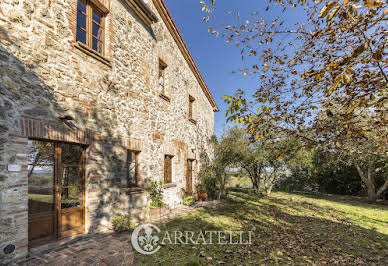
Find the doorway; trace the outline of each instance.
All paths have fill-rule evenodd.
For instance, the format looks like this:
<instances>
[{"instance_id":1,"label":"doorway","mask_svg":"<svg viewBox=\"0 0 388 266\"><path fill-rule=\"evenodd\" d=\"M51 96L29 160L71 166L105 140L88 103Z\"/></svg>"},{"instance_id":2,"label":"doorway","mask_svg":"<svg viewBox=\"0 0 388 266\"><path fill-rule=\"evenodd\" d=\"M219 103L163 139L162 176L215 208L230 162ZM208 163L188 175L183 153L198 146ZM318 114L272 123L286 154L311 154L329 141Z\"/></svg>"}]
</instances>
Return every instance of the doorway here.
<instances>
[{"instance_id":1,"label":"doorway","mask_svg":"<svg viewBox=\"0 0 388 266\"><path fill-rule=\"evenodd\" d=\"M36 140L28 140L28 228L29 246L35 246L53 240L78 234L85 232L85 151L86 147L81 145L59 142L55 142Z\"/></svg>"}]
</instances>

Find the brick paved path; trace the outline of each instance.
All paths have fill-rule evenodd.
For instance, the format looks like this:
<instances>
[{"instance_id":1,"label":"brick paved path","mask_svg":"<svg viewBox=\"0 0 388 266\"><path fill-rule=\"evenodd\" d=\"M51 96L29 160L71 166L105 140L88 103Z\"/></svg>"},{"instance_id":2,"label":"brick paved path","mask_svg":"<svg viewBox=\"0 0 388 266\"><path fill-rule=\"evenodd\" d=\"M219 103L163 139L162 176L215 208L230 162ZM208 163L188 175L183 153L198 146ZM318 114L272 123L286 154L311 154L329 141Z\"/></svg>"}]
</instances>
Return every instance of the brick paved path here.
<instances>
[{"instance_id":1,"label":"brick paved path","mask_svg":"<svg viewBox=\"0 0 388 266\"><path fill-rule=\"evenodd\" d=\"M111 233L109 234L85 235L72 240L62 240L34 248L30 248L30 254L28 258L13 265L28 266L42 265L63 266L79 266L88 265L99 266L134 265L134 254L130 242L130 233L117 234ZM198 202L193 207L181 206L179 208L172 210L165 216L149 221L156 225L160 225L193 212L197 208L206 207L211 208L215 208L221 201L214 201L212 202Z\"/></svg>"},{"instance_id":2,"label":"brick paved path","mask_svg":"<svg viewBox=\"0 0 388 266\"><path fill-rule=\"evenodd\" d=\"M105 265L132 265L134 256L130 242L130 234L125 233L119 235L115 234L87 236L76 241L57 246L53 249L48 246L42 246L35 249L31 249L29 258L17 264L22 266L43 265L67 266L90 265L102 266ZM48 248L48 250L43 249Z\"/></svg>"}]
</instances>

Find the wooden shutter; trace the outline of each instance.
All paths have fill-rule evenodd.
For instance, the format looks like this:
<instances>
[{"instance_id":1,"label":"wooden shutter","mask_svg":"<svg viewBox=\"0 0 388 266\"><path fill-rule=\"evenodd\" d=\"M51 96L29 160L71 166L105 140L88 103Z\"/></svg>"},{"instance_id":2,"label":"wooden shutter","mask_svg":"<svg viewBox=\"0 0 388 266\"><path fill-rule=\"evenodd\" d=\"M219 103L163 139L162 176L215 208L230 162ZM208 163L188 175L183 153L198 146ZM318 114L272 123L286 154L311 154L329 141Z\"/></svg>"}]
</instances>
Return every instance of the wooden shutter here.
<instances>
[{"instance_id":1,"label":"wooden shutter","mask_svg":"<svg viewBox=\"0 0 388 266\"><path fill-rule=\"evenodd\" d=\"M169 156L168 159L169 164L168 167L168 182L171 183L172 183L172 157Z\"/></svg>"},{"instance_id":2,"label":"wooden shutter","mask_svg":"<svg viewBox=\"0 0 388 266\"><path fill-rule=\"evenodd\" d=\"M167 183L171 183L172 181L172 157L167 155L166 154L164 161L164 182Z\"/></svg>"}]
</instances>

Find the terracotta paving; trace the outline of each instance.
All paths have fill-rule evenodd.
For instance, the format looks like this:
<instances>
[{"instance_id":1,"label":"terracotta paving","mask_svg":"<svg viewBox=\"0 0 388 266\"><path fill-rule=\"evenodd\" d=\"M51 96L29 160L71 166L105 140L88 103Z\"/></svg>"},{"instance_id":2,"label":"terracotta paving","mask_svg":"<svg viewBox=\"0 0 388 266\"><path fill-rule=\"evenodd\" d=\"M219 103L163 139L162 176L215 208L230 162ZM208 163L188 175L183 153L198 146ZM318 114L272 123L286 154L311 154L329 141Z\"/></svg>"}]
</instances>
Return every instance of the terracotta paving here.
<instances>
[{"instance_id":1,"label":"terracotta paving","mask_svg":"<svg viewBox=\"0 0 388 266\"><path fill-rule=\"evenodd\" d=\"M115 234L106 234L87 236L61 245L57 244L54 249L48 245L42 246L38 248L31 249L29 258L16 264L24 266L47 265L60 266L64 265L68 266L89 265L132 265L134 256L130 242L130 234L124 233L119 235Z\"/></svg>"}]
</instances>

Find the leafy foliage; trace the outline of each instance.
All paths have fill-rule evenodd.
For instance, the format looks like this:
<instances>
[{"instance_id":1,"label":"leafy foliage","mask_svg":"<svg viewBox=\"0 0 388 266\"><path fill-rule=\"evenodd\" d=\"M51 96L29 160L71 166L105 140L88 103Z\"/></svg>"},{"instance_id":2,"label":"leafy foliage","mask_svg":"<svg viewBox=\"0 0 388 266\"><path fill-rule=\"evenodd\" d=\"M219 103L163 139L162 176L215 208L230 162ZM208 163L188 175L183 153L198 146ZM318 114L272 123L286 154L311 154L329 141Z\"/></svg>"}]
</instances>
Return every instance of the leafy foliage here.
<instances>
[{"instance_id":1,"label":"leafy foliage","mask_svg":"<svg viewBox=\"0 0 388 266\"><path fill-rule=\"evenodd\" d=\"M210 165L209 165L201 167L199 174L200 184L198 188L198 192L205 193L207 193L207 197L210 199L216 199L218 189L220 186L220 177L219 173L215 167Z\"/></svg>"},{"instance_id":2,"label":"leafy foliage","mask_svg":"<svg viewBox=\"0 0 388 266\"><path fill-rule=\"evenodd\" d=\"M315 149L309 150L301 149L298 153L292 160L287 162L287 167L291 174L282 177L276 185L276 189L286 191L305 191L322 192L336 194L362 196L368 196L370 201L375 201L380 197L386 197L386 186L388 173L387 162L387 157L383 155L363 154L356 154L344 151L319 149Z\"/></svg>"},{"instance_id":3,"label":"leafy foliage","mask_svg":"<svg viewBox=\"0 0 388 266\"><path fill-rule=\"evenodd\" d=\"M307 0L269 0L265 11L253 12L249 18L243 19L237 11L229 13L237 16L237 23L229 25L225 24L219 31L226 42L240 47L242 59L246 61L249 66L238 70L245 75L256 75L260 81L258 89L251 95L246 95L244 90L237 90L234 96L225 96L224 100L230 105L227 111L228 120L243 123L247 126L249 133L257 138L273 139L279 136L287 137L291 135L298 138L310 146L334 147L338 144L349 139L363 142L370 132L380 131L374 137L379 139L376 146L375 152L386 152L388 133L387 126L388 88L387 25L388 6L386 1L378 0L349 0L328 2ZM298 21L284 21L278 14L282 12L286 14L298 13ZM215 17L214 3L209 3L206 15Z\"/></svg>"},{"instance_id":4,"label":"leafy foliage","mask_svg":"<svg viewBox=\"0 0 388 266\"><path fill-rule=\"evenodd\" d=\"M165 183L161 182L160 182L155 181L151 182L150 192L149 192L151 200L150 205L152 207L161 207L165 205L166 205L163 201L163 184Z\"/></svg>"},{"instance_id":5,"label":"leafy foliage","mask_svg":"<svg viewBox=\"0 0 388 266\"><path fill-rule=\"evenodd\" d=\"M187 206L191 206L195 203L196 199L195 196L193 196L185 195L183 198L183 205Z\"/></svg>"},{"instance_id":6,"label":"leafy foliage","mask_svg":"<svg viewBox=\"0 0 388 266\"><path fill-rule=\"evenodd\" d=\"M134 230L135 228L135 224L133 220L132 221L129 215L123 215L121 216L117 216L112 220L112 224L113 230L117 233L130 232Z\"/></svg>"}]
</instances>

